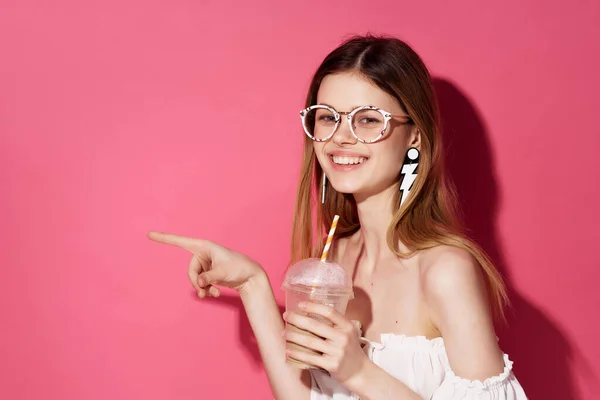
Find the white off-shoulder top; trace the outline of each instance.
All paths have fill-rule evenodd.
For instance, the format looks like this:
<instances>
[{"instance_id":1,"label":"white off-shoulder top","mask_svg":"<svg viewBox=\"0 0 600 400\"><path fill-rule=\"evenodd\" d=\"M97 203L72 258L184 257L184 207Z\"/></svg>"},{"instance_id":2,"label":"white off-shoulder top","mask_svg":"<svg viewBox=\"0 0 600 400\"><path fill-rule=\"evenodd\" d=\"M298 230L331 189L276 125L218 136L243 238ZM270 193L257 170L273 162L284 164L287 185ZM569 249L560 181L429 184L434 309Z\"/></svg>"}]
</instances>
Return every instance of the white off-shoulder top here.
<instances>
[{"instance_id":1,"label":"white off-shoulder top","mask_svg":"<svg viewBox=\"0 0 600 400\"><path fill-rule=\"evenodd\" d=\"M500 375L488 378L483 381L476 380L472 381L456 376L450 367L442 338L428 339L422 336L412 336L389 334L382 334L380 343L374 342L361 338L366 347L368 356L373 362L414 391L424 399L431 400L527 400L523 389L512 372L512 362L504 353L504 370ZM312 387L311 392L311 400L358 400L358 396L350 392L326 373L316 370L311 370Z\"/></svg>"}]
</instances>

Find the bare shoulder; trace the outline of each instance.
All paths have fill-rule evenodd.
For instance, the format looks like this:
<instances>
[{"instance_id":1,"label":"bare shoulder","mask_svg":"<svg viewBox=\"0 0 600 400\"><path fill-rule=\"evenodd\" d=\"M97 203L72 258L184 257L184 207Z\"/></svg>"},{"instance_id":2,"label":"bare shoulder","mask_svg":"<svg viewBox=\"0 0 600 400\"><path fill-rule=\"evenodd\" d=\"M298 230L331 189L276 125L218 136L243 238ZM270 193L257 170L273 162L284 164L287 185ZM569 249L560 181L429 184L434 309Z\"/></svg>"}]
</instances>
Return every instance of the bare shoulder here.
<instances>
[{"instance_id":1,"label":"bare shoulder","mask_svg":"<svg viewBox=\"0 0 600 400\"><path fill-rule=\"evenodd\" d=\"M426 250L422 256L420 264L422 273L424 294L429 298L436 298L449 296L456 294L456 290L467 291L485 292L485 286L482 273L482 268L472 254L466 250L461 248L450 246L439 246Z\"/></svg>"}]
</instances>

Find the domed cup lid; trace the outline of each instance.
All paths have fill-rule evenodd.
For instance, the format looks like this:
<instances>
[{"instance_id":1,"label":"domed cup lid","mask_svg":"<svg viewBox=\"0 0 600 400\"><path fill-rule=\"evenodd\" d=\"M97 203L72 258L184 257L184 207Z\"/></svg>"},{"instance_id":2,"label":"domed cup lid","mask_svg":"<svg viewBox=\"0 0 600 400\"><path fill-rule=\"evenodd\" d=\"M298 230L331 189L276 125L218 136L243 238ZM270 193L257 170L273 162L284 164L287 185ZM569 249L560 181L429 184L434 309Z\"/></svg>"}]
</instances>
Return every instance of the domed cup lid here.
<instances>
[{"instance_id":1,"label":"domed cup lid","mask_svg":"<svg viewBox=\"0 0 600 400\"><path fill-rule=\"evenodd\" d=\"M285 290L291 290L309 293L345 296L353 299L352 279L345 269L336 263L328 261L322 261L317 258L308 258L300 261L289 268L286 274L282 287Z\"/></svg>"}]
</instances>

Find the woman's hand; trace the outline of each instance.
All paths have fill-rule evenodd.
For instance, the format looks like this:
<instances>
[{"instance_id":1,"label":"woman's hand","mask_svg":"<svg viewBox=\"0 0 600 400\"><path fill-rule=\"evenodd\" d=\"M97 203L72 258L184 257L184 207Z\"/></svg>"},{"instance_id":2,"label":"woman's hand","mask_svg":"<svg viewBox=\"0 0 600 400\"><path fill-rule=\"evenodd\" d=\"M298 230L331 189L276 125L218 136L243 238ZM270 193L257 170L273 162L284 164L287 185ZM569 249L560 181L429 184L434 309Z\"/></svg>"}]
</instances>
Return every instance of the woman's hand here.
<instances>
[{"instance_id":1,"label":"woman's hand","mask_svg":"<svg viewBox=\"0 0 600 400\"><path fill-rule=\"evenodd\" d=\"M362 349L356 325L335 309L326 305L310 302L299 304L299 306L303 312L322 317L331 322L331 324L324 323L314 318L292 311L284 313L284 319L290 324L314 334L322 338L316 338L291 331L284 331L284 336L286 340L316 351L323 355L310 354L290 349L286 351L287 356L293 359L322 368L329 372L332 377L342 384L360 373L368 359Z\"/></svg>"},{"instance_id":2,"label":"woman's hand","mask_svg":"<svg viewBox=\"0 0 600 400\"><path fill-rule=\"evenodd\" d=\"M192 285L201 299L207 296L218 297L220 293L219 289L212 285L219 285L241 291L248 282L264 273L263 268L257 263L241 253L231 250L210 241L157 232L151 232L147 235L151 240L181 248L193 253L188 270L188 275Z\"/></svg>"}]
</instances>

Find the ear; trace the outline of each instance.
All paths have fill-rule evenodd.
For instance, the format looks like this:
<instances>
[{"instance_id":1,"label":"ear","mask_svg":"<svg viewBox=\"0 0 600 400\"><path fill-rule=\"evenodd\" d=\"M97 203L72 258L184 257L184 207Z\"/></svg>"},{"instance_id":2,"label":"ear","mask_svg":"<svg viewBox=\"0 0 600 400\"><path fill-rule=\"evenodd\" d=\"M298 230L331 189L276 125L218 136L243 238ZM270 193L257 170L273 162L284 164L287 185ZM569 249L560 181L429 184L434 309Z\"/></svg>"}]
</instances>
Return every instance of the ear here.
<instances>
[{"instance_id":1,"label":"ear","mask_svg":"<svg viewBox=\"0 0 600 400\"><path fill-rule=\"evenodd\" d=\"M418 149L419 150L420 150L421 138L421 132L418 127L414 127L411 131L409 137L409 141L408 146L409 148L413 147Z\"/></svg>"}]
</instances>

